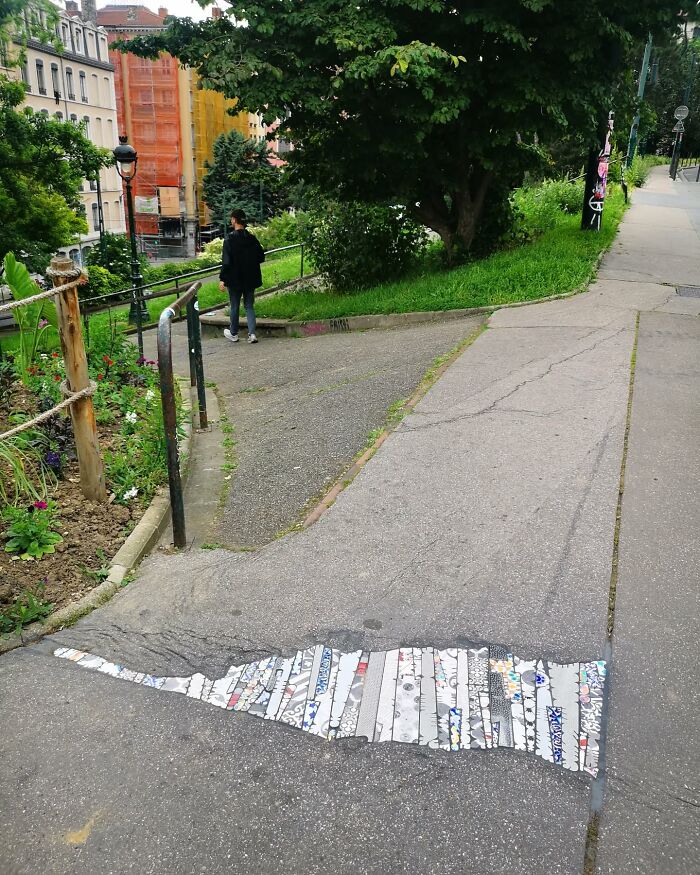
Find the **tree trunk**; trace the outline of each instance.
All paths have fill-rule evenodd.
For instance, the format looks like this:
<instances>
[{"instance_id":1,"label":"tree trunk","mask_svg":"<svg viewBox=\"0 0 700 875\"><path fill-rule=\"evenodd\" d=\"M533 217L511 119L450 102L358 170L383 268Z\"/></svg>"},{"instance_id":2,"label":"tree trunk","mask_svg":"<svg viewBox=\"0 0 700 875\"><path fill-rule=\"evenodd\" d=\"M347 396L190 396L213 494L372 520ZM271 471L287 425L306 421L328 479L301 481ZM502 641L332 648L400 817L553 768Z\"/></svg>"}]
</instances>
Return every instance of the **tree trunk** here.
<instances>
[{"instance_id":1,"label":"tree trunk","mask_svg":"<svg viewBox=\"0 0 700 875\"><path fill-rule=\"evenodd\" d=\"M468 253L475 238L483 209L486 195L493 176L492 172L471 168L466 177L464 185L447 193L429 192L410 210L414 217L439 234L444 244L447 263L451 265L456 262L459 252ZM446 205L449 196L450 208Z\"/></svg>"}]
</instances>

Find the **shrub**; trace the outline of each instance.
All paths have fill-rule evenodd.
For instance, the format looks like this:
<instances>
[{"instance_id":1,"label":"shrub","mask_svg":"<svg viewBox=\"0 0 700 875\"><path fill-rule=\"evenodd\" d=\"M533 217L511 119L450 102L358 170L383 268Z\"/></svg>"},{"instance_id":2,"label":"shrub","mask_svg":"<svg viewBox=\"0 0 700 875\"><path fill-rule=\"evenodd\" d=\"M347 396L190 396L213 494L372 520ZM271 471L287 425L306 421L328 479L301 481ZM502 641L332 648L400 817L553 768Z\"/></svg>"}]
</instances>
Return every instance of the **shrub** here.
<instances>
[{"instance_id":1,"label":"shrub","mask_svg":"<svg viewBox=\"0 0 700 875\"><path fill-rule=\"evenodd\" d=\"M274 217L265 226L251 226L250 230L258 239L265 250L272 249L295 244L301 241L301 230L304 218L304 213L295 215L285 212Z\"/></svg>"},{"instance_id":2,"label":"shrub","mask_svg":"<svg viewBox=\"0 0 700 875\"><path fill-rule=\"evenodd\" d=\"M425 229L408 218L401 208L369 205L359 203L329 204L324 212L312 216L304 237L310 255L319 273L326 277L335 290L344 291L365 287L396 278L408 270L422 251L427 241Z\"/></svg>"},{"instance_id":3,"label":"shrub","mask_svg":"<svg viewBox=\"0 0 700 875\"><path fill-rule=\"evenodd\" d=\"M129 283L131 275L131 252L129 238L123 234L113 234L109 232L105 232L100 240L89 252L86 257L86 266L96 265L105 269ZM147 261L143 255L138 255L142 271L147 267Z\"/></svg>"},{"instance_id":4,"label":"shrub","mask_svg":"<svg viewBox=\"0 0 700 875\"><path fill-rule=\"evenodd\" d=\"M129 293L128 289L129 283L120 276L114 274L99 265L95 264L88 267L89 282L78 286L80 300L88 300L105 295L114 293L126 289L125 294L127 297Z\"/></svg>"}]
</instances>

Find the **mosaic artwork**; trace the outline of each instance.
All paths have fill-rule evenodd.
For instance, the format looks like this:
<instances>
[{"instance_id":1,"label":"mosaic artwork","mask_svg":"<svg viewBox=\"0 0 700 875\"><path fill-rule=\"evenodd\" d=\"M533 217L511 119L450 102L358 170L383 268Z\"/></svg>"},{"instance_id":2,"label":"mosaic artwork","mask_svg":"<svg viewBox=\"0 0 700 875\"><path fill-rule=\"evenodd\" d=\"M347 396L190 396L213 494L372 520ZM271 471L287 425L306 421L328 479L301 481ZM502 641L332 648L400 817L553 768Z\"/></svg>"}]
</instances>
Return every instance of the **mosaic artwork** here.
<instances>
[{"instance_id":1,"label":"mosaic artwork","mask_svg":"<svg viewBox=\"0 0 700 875\"><path fill-rule=\"evenodd\" d=\"M369 741L416 744L447 751L508 748L530 753L565 769L597 775L606 663L602 661L562 664L541 660L523 660L499 646L482 646L443 649L407 647L386 651L343 652L320 644L287 657L273 656L230 668L224 677L212 680L199 673L186 677L163 677L137 672L89 653L69 648L58 648L53 655L111 676L167 692L180 693L226 710L241 711L266 720L275 720L328 740L362 736Z\"/></svg>"}]
</instances>

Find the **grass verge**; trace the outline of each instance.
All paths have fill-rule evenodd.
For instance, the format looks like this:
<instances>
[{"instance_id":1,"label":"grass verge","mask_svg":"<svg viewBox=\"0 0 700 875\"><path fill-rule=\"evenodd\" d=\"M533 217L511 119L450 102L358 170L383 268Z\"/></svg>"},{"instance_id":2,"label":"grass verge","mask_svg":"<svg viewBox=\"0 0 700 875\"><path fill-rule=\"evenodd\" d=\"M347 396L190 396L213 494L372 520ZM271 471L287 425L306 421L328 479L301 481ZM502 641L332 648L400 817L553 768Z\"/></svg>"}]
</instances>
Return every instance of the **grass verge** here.
<instances>
[{"instance_id":1,"label":"grass verge","mask_svg":"<svg viewBox=\"0 0 700 875\"><path fill-rule=\"evenodd\" d=\"M271 297L256 304L257 316L298 320L325 319L360 315L445 310L505 304L531 300L574 291L592 279L600 254L610 246L625 209L622 195L617 186L607 199L602 228L599 233L580 231L580 215L558 213L551 228L531 242L513 249L499 252L485 259L451 270L414 275L393 283L387 283L348 295L313 291L299 291Z\"/></svg>"}]
</instances>

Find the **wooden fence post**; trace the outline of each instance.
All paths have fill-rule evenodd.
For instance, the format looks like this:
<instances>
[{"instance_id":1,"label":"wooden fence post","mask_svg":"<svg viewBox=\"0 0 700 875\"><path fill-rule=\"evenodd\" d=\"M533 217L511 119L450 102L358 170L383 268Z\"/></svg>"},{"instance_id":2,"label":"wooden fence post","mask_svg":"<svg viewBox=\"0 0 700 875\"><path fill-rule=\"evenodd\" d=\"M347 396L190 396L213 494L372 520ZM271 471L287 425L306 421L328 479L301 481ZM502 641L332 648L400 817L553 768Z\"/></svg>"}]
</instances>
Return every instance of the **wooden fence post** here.
<instances>
[{"instance_id":1,"label":"wooden fence post","mask_svg":"<svg viewBox=\"0 0 700 875\"><path fill-rule=\"evenodd\" d=\"M99 449L92 396L77 400L70 407L80 473L80 486L85 499L105 503L107 496L102 459ZM67 385L70 391L77 392L89 386L88 366L83 338L77 286L58 293L56 297L59 335L66 371ZM47 272L55 287L78 278L81 272L67 256L57 256L51 259L51 265Z\"/></svg>"}]
</instances>

